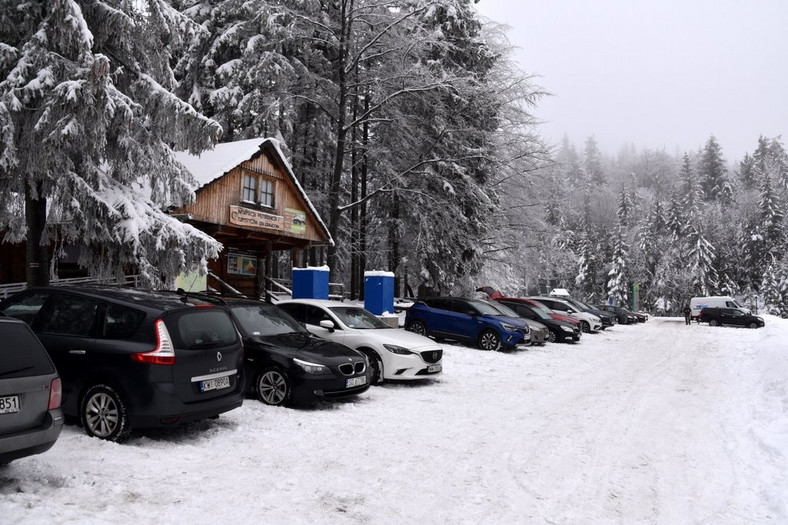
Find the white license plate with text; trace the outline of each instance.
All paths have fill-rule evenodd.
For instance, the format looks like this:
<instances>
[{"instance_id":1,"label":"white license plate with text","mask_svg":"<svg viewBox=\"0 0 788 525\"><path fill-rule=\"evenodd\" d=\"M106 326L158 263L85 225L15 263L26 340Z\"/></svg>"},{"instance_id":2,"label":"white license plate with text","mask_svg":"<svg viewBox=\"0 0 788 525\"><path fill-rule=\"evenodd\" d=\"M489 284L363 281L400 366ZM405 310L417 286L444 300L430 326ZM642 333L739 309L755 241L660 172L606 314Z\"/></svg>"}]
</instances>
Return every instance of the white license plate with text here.
<instances>
[{"instance_id":1,"label":"white license plate with text","mask_svg":"<svg viewBox=\"0 0 788 525\"><path fill-rule=\"evenodd\" d=\"M346 380L346 388L349 388L366 384L367 380L366 376L359 376L361 377L350 378Z\"/></svg>"},{"instance_id":2,"label":"white license plate with text","mask_svg":"<svg viewBox=\"0 0 788 525\"><path fill-rule=\"evenodd\" d=\"M203 392L222 389L230 387L230 380L229 376L222 377L206 380L200 382L200 391Z\"/></svg>"},{"instance_id":3,"label":"white license plate with text","mask_svg":"<svg viewBox=\"0 0 788 525\"><path fill-rule=\"evenodd\" d=\"M0 397L0 414L15 413L20 411L19 398L16 394L12 396L6 396Z\"/></svg>"}]
</instances>

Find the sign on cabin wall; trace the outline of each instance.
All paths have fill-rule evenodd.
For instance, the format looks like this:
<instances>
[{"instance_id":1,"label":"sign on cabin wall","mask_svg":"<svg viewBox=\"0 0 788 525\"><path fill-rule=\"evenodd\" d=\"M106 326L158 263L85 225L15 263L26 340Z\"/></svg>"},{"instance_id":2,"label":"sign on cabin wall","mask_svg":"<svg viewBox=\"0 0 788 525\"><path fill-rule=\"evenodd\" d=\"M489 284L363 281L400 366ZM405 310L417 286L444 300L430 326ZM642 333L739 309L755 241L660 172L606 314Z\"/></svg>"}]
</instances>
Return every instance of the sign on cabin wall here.
<instances>
[{"instance_id":1,"label":"sign on cabin wall","mask_svg":"<svg viewBox=\"0 0 788 525\"><path fill-rule=\"evenodd\" d=\"M306 215L304 211L290 208L285 208L285 223L289 225L289 232L296 234L302 234L306 233Z\"/></svg>"},{"instance_id":2,"label":"sign on cabin wall","mask_svg":"<svg viewBox=\"0 0 788 525\"><path fill-rule=\"evenodd\" d=\"M245 255L234 253L228 253L227 257L228 265L227 270L229 275L230 274L249 276L255 276L257 272L257 260L256 256Z\"/></svg>"},{"instance_id":3,"label":"sign on cabin wall","mask_svg":"<svg viewBox=\"0 0 788 525\"><path fill-rule=\"evenodd\" d=\"M284 230L285 226L284 217L267 213L252 209L234 205L229 205L229 220L231 224L249 228L262 228L280 230Z\"/></svg>"}]
</instances>

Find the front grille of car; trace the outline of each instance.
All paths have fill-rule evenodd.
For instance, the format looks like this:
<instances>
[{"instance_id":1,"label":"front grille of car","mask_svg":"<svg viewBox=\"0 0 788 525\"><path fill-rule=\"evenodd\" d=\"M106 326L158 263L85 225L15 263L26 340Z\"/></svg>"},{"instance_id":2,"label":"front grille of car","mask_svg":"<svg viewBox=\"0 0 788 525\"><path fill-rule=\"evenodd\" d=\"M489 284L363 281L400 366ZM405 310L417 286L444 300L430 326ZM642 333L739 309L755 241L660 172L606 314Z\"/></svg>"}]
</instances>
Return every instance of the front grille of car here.
<instances>
[{"instance_id":1,"label":"front grille of car","mask_svg":"<svg viewBox=\"0 0 788 525\"><path fill-rule=\"evenodd\" d=\"M352 376L356 374L360 374L364 372L366 368L365 362L361 361L353 363L345 363L338 366L340 372L346 376Z\"/></svg>"},{"instance_id":2,"label":"front grille of car","mask_svg":"<svg viewBox=\"0 0 788 525\"><path fill-rule=\"evenodd\" d=\"M424 361L428 363L436 363L440 361L442 357L442 350L431 350L429 351L421 352L421 356Z\"/></svg>"}]
</instances>

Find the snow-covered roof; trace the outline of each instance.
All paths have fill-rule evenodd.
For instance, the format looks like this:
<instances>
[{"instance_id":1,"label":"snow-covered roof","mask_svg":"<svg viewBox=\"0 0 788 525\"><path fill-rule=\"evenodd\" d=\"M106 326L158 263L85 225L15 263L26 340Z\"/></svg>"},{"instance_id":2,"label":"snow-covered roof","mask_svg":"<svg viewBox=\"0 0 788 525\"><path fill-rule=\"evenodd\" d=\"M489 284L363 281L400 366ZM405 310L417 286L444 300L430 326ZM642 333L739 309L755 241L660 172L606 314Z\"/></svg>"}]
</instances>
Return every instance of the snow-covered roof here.
<instances>
[{"instance_id":1,"label":"snow-covered roof","mask_svg":"<svg viewBox=\"0 0 788 525\"><path fill-rule=\"evenodd\" d=\"M256 138L226 143L217 144L214 149L205 151L198 155L194 155L188 152L175 152L175 158L187 168L196 180L197 186L193 189L197 190L209 184L257 154L267 145L272 147L275 151L288 176L305 202L332 245L334 242L327 227L296 177L289 163L282 152L279 141L273 138Z\"/></svg>"}]
</instances>

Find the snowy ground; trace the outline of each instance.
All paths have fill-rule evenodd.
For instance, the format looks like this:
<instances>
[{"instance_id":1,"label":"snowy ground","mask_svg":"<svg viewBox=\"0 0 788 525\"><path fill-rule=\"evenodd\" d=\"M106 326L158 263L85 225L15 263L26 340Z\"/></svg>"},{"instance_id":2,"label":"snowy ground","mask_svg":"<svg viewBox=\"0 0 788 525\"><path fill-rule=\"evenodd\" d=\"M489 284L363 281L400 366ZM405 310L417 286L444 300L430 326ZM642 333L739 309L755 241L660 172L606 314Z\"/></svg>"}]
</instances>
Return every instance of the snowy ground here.
<instances>
[{"instance_id":1,"label":"snowy ground","mask_svg":"<svg viewBox=\"0 0 788 525\"><path fill-rule=\"evenodd\" d=\"M0 523L328 523L614 523L705 524L788 523L788 321L767 316L767 328L757 330L684 325L682 319L652 319L644 325L615 327L601 334L584 336L579 345L547 345L508 355L446 345L443 377L432 384L377 386L356 400L297 410L270 408L252 400L220 418L176 432L136 434L123 446L89 438L70 425L50 452L0 467Z\"/></svg>"}]
</instances>

